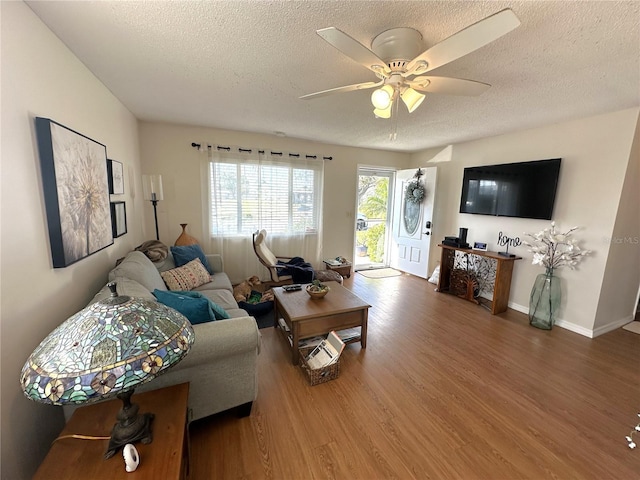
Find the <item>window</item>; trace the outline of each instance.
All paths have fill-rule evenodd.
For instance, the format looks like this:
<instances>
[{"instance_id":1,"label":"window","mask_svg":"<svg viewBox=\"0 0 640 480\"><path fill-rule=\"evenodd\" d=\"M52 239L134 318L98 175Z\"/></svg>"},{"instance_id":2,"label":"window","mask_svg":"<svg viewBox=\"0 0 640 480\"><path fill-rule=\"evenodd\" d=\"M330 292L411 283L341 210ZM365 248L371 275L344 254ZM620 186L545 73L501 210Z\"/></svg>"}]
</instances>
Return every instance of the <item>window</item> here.
<instances>
[{"instance_id":1,"label":"window","mask_svg":"<svg viewBox=\"0 0 640 480\"><path fill-rule=\"evenodd\" d=\"M260 153L259 158L233 158L231 153L228 158L214 158L209 165L209 199L210 227L212 235L250 235L258 229L264 228L272 235L295 235L317 232L320 220L323 165L322 160L307 160L298 157L290 158L274 158Z\"/></svg>"}]
</instances>

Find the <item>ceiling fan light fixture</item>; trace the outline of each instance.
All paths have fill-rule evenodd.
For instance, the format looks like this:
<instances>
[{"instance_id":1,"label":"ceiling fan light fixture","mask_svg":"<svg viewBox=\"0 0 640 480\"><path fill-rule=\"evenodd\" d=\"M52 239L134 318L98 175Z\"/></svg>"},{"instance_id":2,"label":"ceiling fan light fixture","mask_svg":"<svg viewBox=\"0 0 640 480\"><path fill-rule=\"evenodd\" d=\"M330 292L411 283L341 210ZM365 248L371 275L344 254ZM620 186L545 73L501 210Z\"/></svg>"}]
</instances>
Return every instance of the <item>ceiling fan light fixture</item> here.
<instances>
[{"instance_id":1,"label":"ceiling fan light fixture","mask_svg":"<svg viewBox=\"0 0 640 480\"><path fill-rule=\"evenodd\" d=\"M410 114L417 109L425 99L425 95L418 92L411 87L407 87L400 95L408 110Z\"/></svg>"},{"instance_id":2,"label":"ceiling fan light fixture","mask_svg":"<svg viewBox=\"0 0 640 480\"><path fill-rule=\"evenodd\" d=\"M377 109L379 108L374 109L374 114L376 118L382 118L387 119L391 117L391 110L392 104L388 104L390 105L385 109Z\"/></svg>"},{"instance_id":3,"label":"ceiling fan light fixture","mask_svg":"<svg viewBox=\"0 0 640 480\"><path fill-rule=\"evenodd\" d=\"M383 110L389 109L391 105L394 91L392 86L387 84L382 87L378 89L374 90L371 96L371 100L373 105L376 109Z\"/></svg>"}]
</instances>

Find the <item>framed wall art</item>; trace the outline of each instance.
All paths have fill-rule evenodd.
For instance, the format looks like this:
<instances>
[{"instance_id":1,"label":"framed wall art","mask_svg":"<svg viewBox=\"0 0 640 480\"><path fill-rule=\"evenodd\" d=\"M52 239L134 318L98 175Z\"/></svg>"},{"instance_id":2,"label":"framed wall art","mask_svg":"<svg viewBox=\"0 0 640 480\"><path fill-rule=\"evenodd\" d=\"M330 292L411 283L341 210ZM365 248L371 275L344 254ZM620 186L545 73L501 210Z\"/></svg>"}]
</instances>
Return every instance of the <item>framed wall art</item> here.
<instances>
[{"instance_id":1,"label":"framed wall art","mask_svg":"<svg viewBox=\"0 0 640 480\"><path fill-rule=\"evenodd\" d=\"M124 194L124 172L122 163L114 160L108 159L107 162L108 177L109 187L109 193L112 194L119 195Z\"/></svg>"},{"instance_id":2,"label":"framed wall art","mask_svg":"<svg viewBox=\"0 0 640 480\"><path fill-rule=\"evenodd\" d=\"M45 204L53 264L53 268L63 268L113 244L107 166L106 146L58 123L49 119L36 117L36 131L40 160Z\"/></svg>"},{"instance_id":3,"label":"framed wall art","mask_svg":"<svg viewBox=\"0 0 640 480\"><path fill-rule=\"evenodd\" d=\"M119 202L111 202L111 213L112 229L113 237L116 238L121 236L127 233L126 212L126 206L124 201Z\"/></svg>"}]
</instances>

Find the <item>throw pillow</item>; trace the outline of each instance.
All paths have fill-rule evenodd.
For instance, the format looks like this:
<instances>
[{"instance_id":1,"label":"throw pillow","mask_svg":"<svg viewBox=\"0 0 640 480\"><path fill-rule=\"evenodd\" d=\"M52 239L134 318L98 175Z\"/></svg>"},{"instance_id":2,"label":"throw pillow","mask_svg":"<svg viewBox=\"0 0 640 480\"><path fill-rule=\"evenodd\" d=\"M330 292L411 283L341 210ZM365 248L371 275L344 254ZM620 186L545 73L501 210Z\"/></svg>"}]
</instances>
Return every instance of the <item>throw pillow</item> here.
<instances>
[{"instance_id":1,"label":"throw pillow","mask_svg":"<svg viewBox=\"0 0 640 480\"><path fill-rule=\"evenodd\" d=\"M205 268L199 259L194 259L183 266L160 273L169 290L175 291L180 290L190 290L211 281L210 276Z\"/></svg>"},{"instance_id":2,"label":"throw pillow","mask_svg":"<svg viewBox=\"0 0 640 480\"><path fill-rule=\"evenodd\" d=\"M200 245L194 244L195 245L181 246L172 246L170 249L177 267L185 265L196 258L199 258L201 262L208 272L209 274L213 275L213 271Z\"/></svg>"},{"instance_id":3,"label":"throw pillow","mask_svg":"<svg viewBox=\"0 0 640 480\"><path fill-rule=\"evenodd\" d=\"M157 300L161 303L176 310L185 316L193 324L203 323L216 319L212 313L207 299L201 296L201 298L184 295L183 292L176 292L164 291L156 289L153 293Z\"/></svg>"},{"instance_id":4,"label":"throw pillow","mask_svg":"<svg viewBox=\"0 0 640 480\"><path fill-rule=\"evenodd\" d=\"M185 297L200 301L204 300L207 306L208 318L203 321L216 320L229 319L230 317L227 311L222 307L209 299L201 293L196 291L172 291L170 292L158 291L160 294L155 296L160 302L172 307L179 311L179 309L162 301L161 298L166 298L166 296L174 296ZM193 322L190 318L191 323L204 323L202 322ZM156 293L154 290L154 296ZM185 313L185 316L189 317Z\"/></svg>"}]
</instances>

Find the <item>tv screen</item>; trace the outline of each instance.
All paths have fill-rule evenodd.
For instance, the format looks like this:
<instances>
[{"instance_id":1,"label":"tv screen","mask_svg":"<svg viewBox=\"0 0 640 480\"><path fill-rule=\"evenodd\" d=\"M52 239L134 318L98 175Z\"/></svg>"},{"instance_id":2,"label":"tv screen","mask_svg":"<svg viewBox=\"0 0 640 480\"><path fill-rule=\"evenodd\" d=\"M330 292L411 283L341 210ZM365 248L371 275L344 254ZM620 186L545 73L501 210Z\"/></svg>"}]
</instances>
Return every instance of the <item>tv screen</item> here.
<instances>
[{"instance_id":1,"label":"tv screen","mask_svg":"<svg viewBox=\"0 0 640 480\"><path fill-rule=\"evenodd\" d=\"M506 164L471 167L465 168L460 207L460 213L464 213L551 220L560 168L561 158L552 159Z\"/></svg>"}]
</instances>

